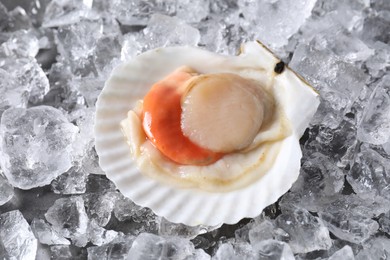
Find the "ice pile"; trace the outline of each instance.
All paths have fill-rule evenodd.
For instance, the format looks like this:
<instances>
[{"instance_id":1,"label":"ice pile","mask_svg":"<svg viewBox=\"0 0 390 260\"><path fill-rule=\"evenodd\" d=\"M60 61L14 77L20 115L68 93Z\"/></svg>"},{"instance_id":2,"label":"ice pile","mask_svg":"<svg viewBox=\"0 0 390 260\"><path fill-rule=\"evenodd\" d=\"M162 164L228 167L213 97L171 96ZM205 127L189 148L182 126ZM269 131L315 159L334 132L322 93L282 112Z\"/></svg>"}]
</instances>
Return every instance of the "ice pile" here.
<instances>
[{"instance_id":1,"label":"ice pile","mask_svg":"<svg viewBox=\"0 0 390 260\"><path fill-rule=\"evenodd\" d=\"M386 0L237 0L166 1L156 0L83 0L39 0L35 1L6 1L0 4L0 192L0 259L160 259L380 259L390 254L390 82L388 74L390 67L390 2ZM295 70L303 76L320 92L322 103L310 126L301 140L304 155L300 176L287 194L257 217L234 225L190 227L172 223L135 204L118 192L99 167L92 134L96 100L110 71L119 63L157 46L193 45L221 53L235 54L242 41L260 39Z\"/></svg>"}]
</instances>

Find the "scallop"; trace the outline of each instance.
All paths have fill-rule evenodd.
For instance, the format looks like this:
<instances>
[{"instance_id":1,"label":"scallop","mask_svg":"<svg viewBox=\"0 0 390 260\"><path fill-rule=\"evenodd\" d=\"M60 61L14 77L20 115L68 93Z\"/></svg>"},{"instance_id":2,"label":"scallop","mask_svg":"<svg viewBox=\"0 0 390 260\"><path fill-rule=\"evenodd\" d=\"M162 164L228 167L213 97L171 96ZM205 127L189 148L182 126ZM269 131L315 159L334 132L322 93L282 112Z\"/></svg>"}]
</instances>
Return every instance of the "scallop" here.
<instances>
[{"instance_id":1,"label":"scallop","mask_svg":"<svg viewBox=\"0 0 390 260\"><path fill-rule=\"evenodd\" d=\"M95 126L96 148L102 169L122 193L139 205L151 208L155 213L173 222L191 225L217 225L223 223L233 224L245 217L255 217L267 206L273 203L289 189L299 174L301 154L299 139L308 125L319 104L318 93L300 77L286 66L259 42L248 42L242 45L241 52L238 56L226 56L187 46L162 48L149 51L114 69L98 99Z\"/></svg>"},{"instance_id":2,"label":"scallop","mask_svg":"<svg viewBox=\"0 0 390 260\"><path fill-rule=\"evenodd\" d=\"M199 145L213 151L227 153L243 149L250 145L259 131L264 119L264 115L272 114L272 102L255 80L249 80L232 73L220 73L218 74L206 74L195 77L191 80L189 89L183 98L182 105L181 127L184 135L188 136L190 140Z\"/></svg>"}]
</instances>

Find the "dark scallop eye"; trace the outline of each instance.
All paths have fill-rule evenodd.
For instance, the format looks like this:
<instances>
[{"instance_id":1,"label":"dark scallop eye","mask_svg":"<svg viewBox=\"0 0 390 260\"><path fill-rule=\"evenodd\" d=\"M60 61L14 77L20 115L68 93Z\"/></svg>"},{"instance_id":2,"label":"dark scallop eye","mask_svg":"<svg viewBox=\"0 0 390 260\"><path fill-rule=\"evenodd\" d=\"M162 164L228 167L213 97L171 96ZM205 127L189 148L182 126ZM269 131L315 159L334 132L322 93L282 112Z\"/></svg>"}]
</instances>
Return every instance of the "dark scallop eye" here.
<instances>
[{"instance_id":1,"label":"dark scallop eye","mask_svg":"<svg viewBox=\"0 0 390 260\"><path fill-rule=\"evenodd\" d=\"M282 61L279 62L275 65L274 72L278 74L281 74L283 72L285 67L285 63Z\"/></svg>"}]
</instances>

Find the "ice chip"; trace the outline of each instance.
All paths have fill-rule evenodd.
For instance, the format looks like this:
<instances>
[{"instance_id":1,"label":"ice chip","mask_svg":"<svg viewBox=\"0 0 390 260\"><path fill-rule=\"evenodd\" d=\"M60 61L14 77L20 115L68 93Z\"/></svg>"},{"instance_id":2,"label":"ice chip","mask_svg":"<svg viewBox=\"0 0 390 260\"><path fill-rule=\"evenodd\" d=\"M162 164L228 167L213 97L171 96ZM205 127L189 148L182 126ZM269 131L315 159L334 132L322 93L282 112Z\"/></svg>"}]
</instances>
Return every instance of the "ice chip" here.
<instances>
[{"instance_id":1,"label":"ice chip","mask_svg":"<svg viewBox=\"0 0 390 260\"><path fill-rule=\"evenodd\" d=\"M177 18L163 15L159 14L154 14L149 21L147 27L143 30L145 43L149 49L160 47L176 45L197 45L200 39L200 34L198 30L187 24L183 21Z\"/></svg>"},{"instance_id":2,"label":"ice chip","mask_svg":"<svg viewBox=\"0 0 390 260\"><path fill-rule=\"evenodd\" d=\"M48 245L69 245L71 242L60 235L48 224L43 220L39 219L33 219L31 226L33 233L40 243Z\"/></svg>"},{"instance_id":3,"label":"ice chip","mask_svg":"<svg viewBox=\"0 0 390 260\"><path fill-rule=\"evenodd\" d=\"M255 27L257 32L258 39L270 46L274 48L278 48L286 45L289 38L298 31L301 26L310 15L313 8L316 2L315 0L305 0L301 1L281 0L270 1L264 0L260 1L242 0L238 2L245 18L250 22L248 26Z\"/></svg>"},{"instance_id":4,"label":"ice chip","mask_svg":"<svg viewBox=\"0 0 390 260\"><path fill-rule=\"evenodd\" d=\"M292 252L290 247L287 243L279 241L268 239L269 240L264 240L254 246L254 251L257 252L260 259L271 260L283 259L288 260L295 260L294 254Z\"/></svg>"},{"instance_id":5,"label":"ice chip","mask_svg":"<svg viewBox=\"0 0 390 260\"><path fill-rule=\"evenodd\" d=\"M9 184L7 180L2 174L0 168L0 206L8 202L14 196L14 192L13 187Z\"/></svg>"},{"instance_id":6,"label":"ice chip","mask_svg":"<svg viewBox=\"0 0 390 260\"><path fill-rule=\"evenodd\" d=\"M36 187L47 185L55 178L66 171L71 167L71 143L73 142L77 127L70 123L68 121L61 111L51 107L45 106L40 106L27 109L19 108L12 108L3 113L1 120L0 130L2 138L1 141L1 150L0 163L5 175L12 186L24 189L30 189Z\"/></svg>"},{"instance_id":7,"label":"ice chip","mask_svg":"<svg viewBox=\"0 0 390 260\"><path fill-rule=\"evenodd\" d=\"M84 18L98 18L98 15L91 10L91 6L88 6L84 1L66 0L54 0L49 3L46 8L43 23L43 27L55 27L67 25L75 23L79 21Z\"/></svg>"},{"instance_id":8,"label":"ice chip","mask_svg":"<svg viewBox=\"0 0 390 260\"><path fill-rule=\"evenodd\" d=\"M328 230L322 221L318 218L313 216L307 211L299 208L294 208L296 209L286 210L280 215L276 219L276 225L288 233L290 237L288 243L294 253L306 253L311 252L317 250L326 250L330 248L332 243L329 234Z\"/></svg>"},{"instance_id":9,"label":"ice chip","mask_svg":"<svg viewBox=\"0 0 390 260\"><path fill-rule=\"evenodd\" d=\"M71 197L59 199L51 206L45 215L46 220L52 225L54 230L55 230L61 235L66 238L70 238L73 244L77 246L85 246L88 241L87 235L88 221L88 217L85 211L83 198L79 197Z\"/></svg>"},{"instance_id":10,"label":"ice chip","mask_svg":"<svg viewBox=\"0 0 390 260\"><path fill-rule=\"evenodd\" d=\"M38 243L29 225L19 210L14 210L0 215L0 259L19 259L24 260L31 259L35 259L37 248Z\"/></svg>"},{"instance_id":11,"label":"ice chip","mask_svg":"<svg viewBox=\"0 0 390 260\"><path fill-rule=\"evenodd\" d=\"M347 245L337 251L328 258L328 260L353 260L355 259L354 256L352 249L350 246Z\"/></svg>"},{"instance_id":12,"label":"ice chip","mask_svg":"<svg viewBox=\"0 0 390 260\"><path fill-rule=\"evenodd\" d=\"M3 59L0 65L0 75L2 79L0 83L0 91L2 95L0 97L0 116L7 108L14 107L19 107L23 108L27 106L28 102L37 103L41 101L46 93L49 91L49 82L44 72L34 58L22 58L8 57Z\"/></svg>"},{"instance_id":13,"label":"ice chip","mask_svg":"<svg viewBox=\"0 0 390 260\"><path fill-rule=\"evenodd\" d=\"M130 258L136 260L157 259L161 259L168 258L174 260L184 259L193 255L196 251L193 244L188 240L176 237L169 237L165 238L152 234L146 233L142 233L135 239L129 252Z\"/></svg>"},{"instance_id":14,"label":"ice chip","mask_svg":"<svg viewBox=\"0 0 390 260\"><path fill-rule=\"evenodd\" d=\"M388 199L390 198L390 181L388 177L390 174L390 162L388 158L383 156L373 149L367 144L363 143L358 150L350 172L347 177L348 182L350 183L353 188L355 192L363 197L367 197L372 196L372 197L379 196Z\"/></svg>"},{"instance_id":15,"label":"ice chip","mask_svg":"<svg viewBox=\"0 0 390 260\"><path fill-rule=\"evenodd\" d=\"M390 138L390 76L386 75L376 86L373 92L368 105L365 109L363 119L359 126L358 131L358 138L362 141L377 145L385 144Z\"/></svg>"},{"instance_id":16,"label":"ice chip","mask_svg":"<svg viewBox=\"0 0 390 260\"><path fill-rule=\"evenodd\" d=\"M54 193L63 194L81 194L85 193L86 189L87 174L86 174L79 168L75 166L59 176L51 182L51 186Z\"/></svg>"}]
</instances>

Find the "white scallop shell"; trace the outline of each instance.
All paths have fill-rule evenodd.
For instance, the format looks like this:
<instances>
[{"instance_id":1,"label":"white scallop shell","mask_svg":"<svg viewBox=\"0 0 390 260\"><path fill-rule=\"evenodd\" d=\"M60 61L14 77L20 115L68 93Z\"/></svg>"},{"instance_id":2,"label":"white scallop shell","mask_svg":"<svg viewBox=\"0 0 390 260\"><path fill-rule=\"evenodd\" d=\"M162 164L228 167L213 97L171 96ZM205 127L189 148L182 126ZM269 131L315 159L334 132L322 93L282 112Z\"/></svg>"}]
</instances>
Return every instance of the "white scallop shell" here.
<instances>
[{"instance_id":1,"label":"white scallop shell","mask_svg":"<svg viewBox=\"0 0 390 260\"><path fill-rule=\"evenodd\" d=\"M293 72L287 68L280 75L275 75L273 68L279 61L273 54L257 42L249 42L243 45L241 55L232 57L220 55L192 47L172 47L157 49L147 52L128 62L117 67L113 71L97 101L97 107L95 127L96 149L99 156L100 166L123 194L142 206L151 208L155 213L173 222L182 223L193 226L200 224L214 226L222 223L233 224L246 217L254 217L260 214L265 207L273 203L282 195L287 192L298 176L300 167L301 152L299 144L299 138L303 133L319 104L318 94ZM237 68L258 68L263 72L252 76L267 81L274 77L274 86L285 89L282 103L286 113L293 125L294 133L283 141L281 149L271 170L256 182L242 189L221 193L213 193L192 189L180 189L159 182L140 173L131 157L129 147L121 131L120 122L127 117L127 112L134 107L136 101L143 98L152 85L181 65L187 65L202 73L210 73L225 72Z\"/></svg>"}]
</instances>

